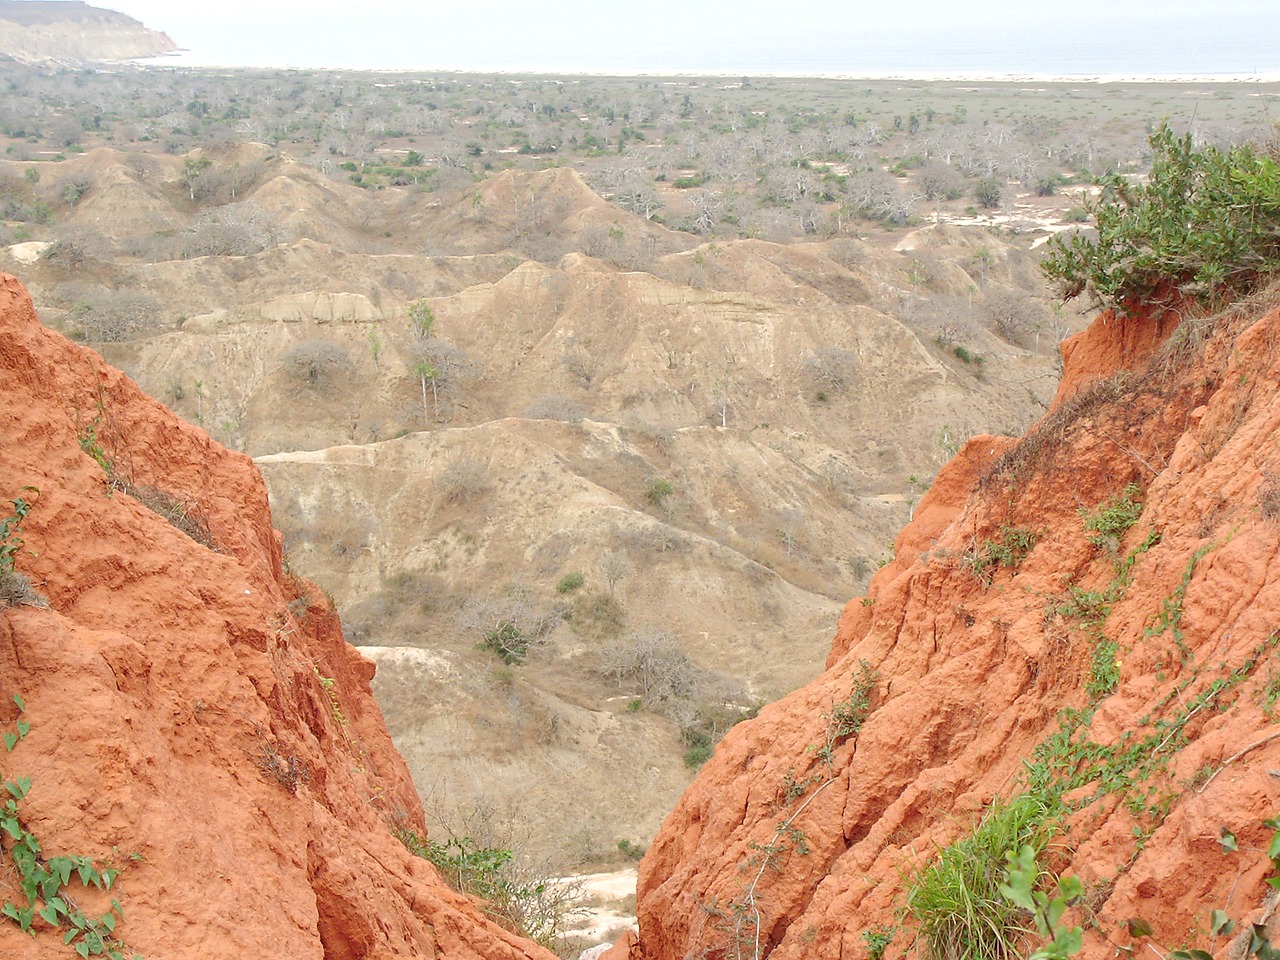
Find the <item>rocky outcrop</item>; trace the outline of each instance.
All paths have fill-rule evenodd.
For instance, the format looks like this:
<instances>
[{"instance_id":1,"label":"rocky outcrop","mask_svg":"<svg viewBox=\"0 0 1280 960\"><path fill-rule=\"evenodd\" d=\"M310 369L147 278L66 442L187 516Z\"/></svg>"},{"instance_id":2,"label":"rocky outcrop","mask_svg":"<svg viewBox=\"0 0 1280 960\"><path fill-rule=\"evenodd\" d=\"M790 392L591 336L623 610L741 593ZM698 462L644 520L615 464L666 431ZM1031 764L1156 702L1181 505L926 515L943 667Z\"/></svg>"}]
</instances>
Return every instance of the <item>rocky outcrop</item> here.
<instances>
[{"instance_id":1,"label":"rocky outcrop","mask_svg":"<svg viewBox=\"0 0 1280 960\"><path fill-rule=\"evenodd\" d=\"M977 437L941 472L865 597L849 603L839 625L825 674L731 731L668 819L640 867L638 906L643 957L654 960L689 957L857 958L947 948L922 933L921 909L906 909L910 889L941 849L971 833L996 800L1026 795L1045 801L1053 840L1041 862L1048 870L1079 876L1087 891L1066 916L1085 928L1083 958L1100 958L1135 946L1131 918L1149 923L1155 946L1224 949L1207 934L1214 908L1242 922L1269 920L1267 849L1279 797L1280 728L1274 724L1280 691L1280 312L1275 294L1213 320L1185 323L1159 345L1172 326L1167 315L1104 316L1065 349L1067 386L1053 409L1023 439ZM1223 852L1228 833L1239 851Z\"/></svg>"},{"instance_id":2,"label":"rocky outcrop","mask_svg":"<svg viewBox=\"0 0 1280 960\"><path fill-rule=\"evenodd\" d=\"M0 54L27 63L75 64L102 61L116 61L159 56L177 50L177 45L165 34L146 28L141 22L115 11L91 6L78 0L0 0Z\"/></svg>"},{"instance_id":3,"label":"rocky outcrop","mask_svg":"<svg viewBox=\"0 0 1280 960\"><path fill-rule=\"evenodd\" d=\"M346 644L332 606L313 585L282 571L280 537L272 530L264 483L249 458L229 452L174 416L97 356L40 327L25 290L12 277L0 276L0 441L4 509L19 495L35 502L20 529L18 565L49 605L0 607L0 729L17 732L19 695L31 733L0 759L4 781L30 777L31 789L19 806L23 825L39 838L45 856L87 854L123 868L112 892L124 909L117 935L145 957L400 958L404 957L545 958L551 955L488 922L474 903L445 886L428 863L409 854L391 831L423 828L420 804L369 691L374 666ZM0 956L42 958L68 955L60 933L38 925L34 939L0 920ZM0 897L20 902L9 856L0 858ZM104 908L91 893L78 892L85 910Z\"/></svg>"}]
</instances>

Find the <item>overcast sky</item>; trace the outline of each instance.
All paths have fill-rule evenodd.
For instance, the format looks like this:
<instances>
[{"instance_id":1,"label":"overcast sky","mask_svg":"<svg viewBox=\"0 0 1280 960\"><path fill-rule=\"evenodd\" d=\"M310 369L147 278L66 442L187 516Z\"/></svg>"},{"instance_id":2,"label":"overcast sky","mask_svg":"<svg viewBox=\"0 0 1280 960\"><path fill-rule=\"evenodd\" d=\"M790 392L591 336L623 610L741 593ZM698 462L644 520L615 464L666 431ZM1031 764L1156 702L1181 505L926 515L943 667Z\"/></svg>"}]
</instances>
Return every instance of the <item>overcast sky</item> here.
<instances>
[{"instance_id":1,"label":"overcast sky","mask_svg":"<svg viewBox=\"0 0 1280 960\"><path fill-rule=\"evenodd\" d=\"M176 3L171 0L90 0L132 16L190 49L189 62L231 65L600 72L673 71L866 74L940 72L1075 74L1280 74L1280 2L1276 0L1215 0L1174 0L1078 0L1055 4L1008 0L913 0L909 2L812 0L801 3L758 0L651 0L616 3L600 0L226 0Z\"/></svg>"}]
</instances>

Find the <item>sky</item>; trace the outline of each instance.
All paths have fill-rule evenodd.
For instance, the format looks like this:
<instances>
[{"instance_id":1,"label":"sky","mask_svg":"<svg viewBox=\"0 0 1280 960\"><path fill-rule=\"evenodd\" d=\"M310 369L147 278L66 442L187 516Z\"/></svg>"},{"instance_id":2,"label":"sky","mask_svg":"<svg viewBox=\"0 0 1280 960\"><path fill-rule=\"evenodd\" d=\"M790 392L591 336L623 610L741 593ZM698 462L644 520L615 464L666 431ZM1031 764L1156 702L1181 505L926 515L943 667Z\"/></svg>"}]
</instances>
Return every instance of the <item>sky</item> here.
<instances>
[{"instance_id":1,"label":"sky","mask_svg":"<svg viewBox=\"0 0 1280 960\"><path fill-rule=\"evenodd\" d=\"M1054 4L1009 0L912 0L908 3L820 0L781 4L775 0L647 0L640 2L597 0L363 0L219 0L213 3L175 3L171 0L90 0L125 13L168 35L188 51L182 62L207 65L528 72L675 72L879 75L971 75L1280 76L1280 3L1275 0L1215 0L1164 0L1083 0Z\"/></svg>"}]
</instances>

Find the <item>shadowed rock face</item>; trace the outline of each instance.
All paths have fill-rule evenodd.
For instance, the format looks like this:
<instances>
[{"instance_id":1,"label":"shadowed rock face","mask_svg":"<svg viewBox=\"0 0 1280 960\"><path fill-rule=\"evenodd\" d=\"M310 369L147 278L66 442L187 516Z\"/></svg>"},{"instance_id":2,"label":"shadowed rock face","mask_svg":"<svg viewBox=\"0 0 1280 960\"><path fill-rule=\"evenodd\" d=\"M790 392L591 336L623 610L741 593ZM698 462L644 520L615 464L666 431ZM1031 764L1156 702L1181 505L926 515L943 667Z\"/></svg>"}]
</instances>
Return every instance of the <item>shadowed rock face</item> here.
<instances>
[{"instance_id":1,"label":"shadowed rock face","mask_svg":"<svg viewBox=\"0 0 1280 960\"><path fill-rule=\"evenodd\" d=\"M17 730L15 695L23 697L30 734L0 760L4 779L31 777L19 814L48 855L89 854L125 867L112 891L124 908L118 932L132 951L149 957L266 956L283 958L550 957L548 953L494 926L392 836L395 826L423 829L420 804L370 693L373 665L344 642L337 617L313 585L282 572L279 536L272 530L264 483L249 458L225 450L148 398L125 375L38 324L27 293L14 278L0 275L0 498L33 500L16 566L48 600L48 608L0 606L0 727ZM61 933L42 927L33 940L6 921L0 924L0 956L65 957ZM156 488L185 509L202 544L142 504L156 501ZM9 856L0 860L6 899L17 895ZM85 911L106 909L106 897L75 890Z\"/></svg>"},{"instance_id":2,"label":"shadowed rock face","mask_svg":"<svg viewBox=\"0 0 1280 960\"><path fill-rule=\"evenodd\" d=\"M1280 740L1273 722L1280 615L1280 314L1274 296L1223 317L1201 342L1184 327L1159 347L1148 329L1170 330L1166 315L1104 316L1066 347L1068 391L1025 439L975 437L942 472L895 544L895 558L844 611L824 675L732 730L667 820L641 866L638 905L643 955L650 960L689 957L865 957L864 932L893 928L887 958L926 946L905 906L912 877L946 845L969 835L992 801L1036 789L1066 798L1045 865L1081 878L1087 893L1066 918L1085 927L1083 958L1101 958L1132 942L1125 921L1145 919L1159 944L1208 947L1209 911L1223 908L1239 922L1269 920L1265 819L1276 813ZM837 738L828 765L822 759L836 705L848 699L864 664L876 673L871 709L859 734ZM1140 489L1141 514L1128 530L1091 544L1083 515L1123 494L1129 483ZM988 544L1006 541L1008 528L1025 528L1039 537L1025 559L1011 567L981 562ZM1237 837L1240 853L1225 855L1218 841L1225 829ZM1061 730L1073 730L1072 747L1044 745Z\"/></svg>"}]
</instances>

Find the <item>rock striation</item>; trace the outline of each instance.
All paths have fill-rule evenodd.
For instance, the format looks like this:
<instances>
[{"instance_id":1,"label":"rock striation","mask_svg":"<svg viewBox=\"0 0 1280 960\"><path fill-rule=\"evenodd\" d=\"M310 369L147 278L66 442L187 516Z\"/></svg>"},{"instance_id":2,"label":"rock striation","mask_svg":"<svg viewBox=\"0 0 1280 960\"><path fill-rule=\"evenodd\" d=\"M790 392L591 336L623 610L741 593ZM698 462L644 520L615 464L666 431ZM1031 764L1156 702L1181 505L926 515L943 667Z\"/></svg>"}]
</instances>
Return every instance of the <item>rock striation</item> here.
<instances>
[{"instance_id":1,"label":"rock striation","mask_svg":"<svg viewBox=\"0 0 1280 960\"><path fill-rule=\"evenodd\" d=\"M25 63L79 64L106 61L118 61L159 56L176 51L178 47L168 35L145 27L141 22L115 11L91 6L79 0L0 0L0 54Z\"/></svg>"},{"instance_id":2,"label":"rock striation","mask_svg":"<svg viewBox=\"0 0 1280 960\"><path fill-rule=\"evenodd\" d=\"M148 397L96 354L40 327L25 288L0 274L0 513L19 495L33 502L15 562L48 606L0 606L0 729L13 734L20 718L31 732L0 760L3 780L30 777L31 790L19 805L24 826L39 838L45 857L85 854L122 869L112 893L124 910L116 935L143 957L405 958L410 957L548 958L552 955L496 926L394 837L395 829L423 830L420 802L369 691L375 667L345 642L333 607L313 585L283 570L279 535L271 527L265 485L249 458L228 451ZM0 956L39 958L68 956L61 934L40 925L32 938L0 919ZM0 858L0 897L16 899L12 859ZM83 910L105 910L106 895L79 891Z\"/></svg>"},{"instance_id":3,"label":"rock striation","mask_svg":"<svg viewBox=\"0 0 1280 960\"><path fill-rule=\"evenodd\" d=\"M1142 920L1161 953L1180 946L1221 952L1229 938L1210 939L1211 910L1223 909L1245 930L1271 920L1267 819L1280 810L1280 658L1280 299L1274 291L1213 318L1172 323L1167 311L1103 316L1065 347L1064 388L1051 411L1021 439L985 436L970 440L939 476L896 542L894 558L842 615L824 674L729 733L667 820L641 865L638 896L640 946L619 946L611 955L663 960L691 957L854 958L947 952L909 896L923 870L1001 803L1022 795L1045 802L1052 839L1040 861L1047 871L1079 877L1086 890L1065 918L1084 927L1084 959L1145 951Z\"/></svg>"}]
</instances>

